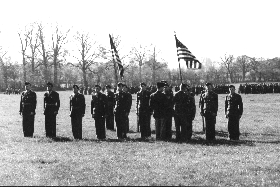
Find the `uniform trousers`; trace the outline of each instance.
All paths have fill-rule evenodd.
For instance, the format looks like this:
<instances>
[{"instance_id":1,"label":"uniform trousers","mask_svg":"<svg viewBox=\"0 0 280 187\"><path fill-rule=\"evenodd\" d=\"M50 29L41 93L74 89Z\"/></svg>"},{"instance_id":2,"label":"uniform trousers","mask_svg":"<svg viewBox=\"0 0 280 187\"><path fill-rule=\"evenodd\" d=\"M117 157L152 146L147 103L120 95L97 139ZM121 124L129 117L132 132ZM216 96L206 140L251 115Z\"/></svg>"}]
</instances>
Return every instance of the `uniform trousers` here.
<instances>
[{"instance_id":1,"label":"uniform trousers","mask_svg":"<svg viewBox=\"0 0 280 187\"><path fill-rule=\"evenodd\" d=\"M23 112L22 116L23 118L22 122L23 128L24 137L32 137L34 132L34 123L35 115L30 115L30 113L24 114Z\"/></svg>"},{"instance_id":2,"label":"uniform trousers","mask_svg":"<svg viewBox=\"0 0 280 187\"><path fill-rule=\"evenodd\" d=\"M96 134L97 138L100 139L104 139L106 138L105 125L105 118L103 117L95 117L94 120L95 120Z\"/></svg>"},{"instance_id":3,"label":"uniform trousers","mask_svg":"<svg viewBox=\"0 0 280 187\"><path fill-rule=\"evenodd\" d=\"M126 118L127 120L125 113L117 112L115 114L115 119L117 130L117 137L120 139L128 137L126 135L127 130L126 132L127 128L126 130Z\"/></svg>"},{"instance_id":4,"label":"uniform trousers","mask_svg":"<svg viewBox=\"0 0 280 187\"><path fill-rule=\"evenodd\" d=\"M159 140L165 140L166 138L166 126L165 121L167 120L163 117L164 118L155 118L155 122L156 134L156 139Z\"/></svg>"},{"instance_id":5,"label":"uniform trousers","mask_svg":"<svg viewBox=\"0 0 280 187\"><path fill-rule=\"evenodd\" d=\"M145 113L140 112L138 118L139 116L139 123L141 135L141 138L145 138L151 136L151 130L150 123L151 117L150 113Z\"/></svg>"},{"instance_id":6,"label":"uniform trousers","mask_svg":"<svg viewBox=\"0 0 280 187\"><path fill-rule=\"evenodd\" d=\"M205 116L206 130L206 140L214 140L215 138L215 128L216 120L216 116L208 115Z\"/></svg>"},{"instance_id":7,"label":"uniform trousers","mask_svg":"<svg viewBox=\"0 0 280 187\"><path fill-rule=\"evenodd\" d=\"M178 115L174 116L176 131L176 139L177 141L181 141L190 140L192 135L192 120L185 115Z\"/></svg>"},{"instance_id":8,"label":"uniform trousers","mask_svg":"<svg viewBox=\"0 0 280 187\"><path fill-rule=\"evenodd\" d=\"M72 131L73 135L75 139L82 139L82 115L73 115L73 113L71 117Z\"/></svg>"},{"instance_id":9,"label":"uniform trousers","mask_svg":"<svg viewBox=\"0 0 280 187\"><path fill-rule=\"evenodd\" d=\"M239 120L240 120L239 116L229 116L228 119L228 126L229 138L232 140L239 140L240 133L239 126Z\"/></svg>"},{"instance_id":10,"label":"uniform trousers","mask_svg":"<svg viewBox=\"0 0 280 187\"><path fill-rule=\"evenodd\" d=\"M49 137L56 137L56 115L52 113L53 114L45 114L45 126L46 136Z\"/></svg>"},{"instance_id":11,"label":"uniform trousers","mask_svg":"<svg viewBox=\"0 0 280 187\"><path fill-rule=\"evenodd\" d=\"M114 114L112 113L113 114L109 114L106 119L106 128L110 130L114 130Z\"/></svg>"},{"instance_id":12,"label":"uniform trousers","mask_svg":"<svg viewBox=\"0 0 280 187\"><path fill-rule=\"evenodd\" d=\"M171 139L172 137L172 116L167 116L166 119L165 123L166 125L166 139Z\"/></svg>"}]
</instances>

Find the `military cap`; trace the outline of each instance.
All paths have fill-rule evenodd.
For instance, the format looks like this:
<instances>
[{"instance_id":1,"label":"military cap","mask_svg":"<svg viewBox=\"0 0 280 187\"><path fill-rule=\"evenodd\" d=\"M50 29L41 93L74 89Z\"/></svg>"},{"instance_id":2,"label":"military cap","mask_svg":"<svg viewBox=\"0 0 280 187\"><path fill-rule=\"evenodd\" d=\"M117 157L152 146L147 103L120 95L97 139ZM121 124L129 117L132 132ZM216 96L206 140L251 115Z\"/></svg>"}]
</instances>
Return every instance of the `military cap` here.
<instances>
[{"instance_id":1,"label":"military cap","mask_svg":"<svg viewBox=\"0 0 280 187\"><path fill-rule=\"evenodd\" d=\"M25 82L25 85L31 85L31 83L29 82Z\"/></svg>"},{"instance_id":2,"label":"military cap","mask_svg":"<svg viewBox=\"0 0 280 187\"><path fill-rule=\"evenodd\" d=\"M120 82L116 85L119 86L123 86L123 83Z\"/></svg>"},{"instance_id":3,"label":"military cap","mask_svg":"<svg viewBox=\"0 0 280 187\"><path fill-rule=\"evenodd\" d=\"M146 86L146 85L143 81L142 83L141 81L140 86Z\"/></svg>"},{"instance_id":4,"label":"military cap","mask_svg":"<svg viewBox=\"0 0 280 187\"><path fill-rule=\"evenodd\" d=\"M205 85L208 86L212 85L212 83L208 82L206 82Z\"/></svg>"},{"instance_id":5,"label":"military cap","mask_svg":"<svg viewBox=\"0 0 280 187\"><path fill-rule=\"evenodd\" d=\"M101 88L101 86L99 85L95 85L95 87L97 87Z\"/></svg>"},{"instance_id":6,"label":"military cap","mask_svg":"<svg viewBox=\"0 0 280 187\"><path fill-rule=\"evenodd\" d=\"M165 86L165 83L161 82L157 82L157 88L160 88Z\"/></svg>"},{"instance_id":7,"label":"military cap","mask_svg":"<svg viewBox=\"0 0 280 187\"><path fill-rule=\"evenodd\" d=\"M111 88L111 85L106 85L105 88Z\"/></svg>"},{"instance_id":8,"label":"military cap","mask_svg":"<svg viewBox=\"0 0 280 187\"><path fill-rule=\"evenodd\" d=\"M73 87L73 88L77 87L75 88L79 89L78 85L74 84Z\"/></svg>"},{"instance_id":9,"label":"military cap","mask_svg":"<svg viewBox=\"0 0 280 187\"><path fill-rule=\"evenodd\" d=\"M53 85L50 81L49 83L48 81L47 86L49 86L53 87Z\"/></svg>"},{"instance_id":10,"label":"military cap","mask_svg":"<svg viewBox=\"0 0 280 187\"><path fill-rule=\"evenodd\" d=\"M230 85L229 88L235 88L235 86L234 85Z\"/></svg>"},{"instance_id":11,"label":"military cap","mask_svg":"<svg viewBox=\"0 0 280 187\"><path fill-rule=\"evenodd\" d=\"M127 85L126 84L122 84L122 86L127 88Z\"/></svg>"}]
</instances>

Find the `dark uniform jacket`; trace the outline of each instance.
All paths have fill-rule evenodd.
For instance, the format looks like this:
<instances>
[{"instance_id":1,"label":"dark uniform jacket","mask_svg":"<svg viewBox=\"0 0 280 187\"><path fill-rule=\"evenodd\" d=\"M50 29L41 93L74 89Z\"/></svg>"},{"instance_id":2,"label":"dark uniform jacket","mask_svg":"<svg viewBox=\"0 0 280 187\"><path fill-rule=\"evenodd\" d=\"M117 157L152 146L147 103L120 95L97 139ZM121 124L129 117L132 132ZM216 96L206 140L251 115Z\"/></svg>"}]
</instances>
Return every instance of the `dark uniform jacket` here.
<instances>
[{"instance_id":1,"label":"dark uniform jacket","mask_svg":"<svg viewBox=\"0 0 280 187\"><path fill-rule=\"evenodd\" d=\"M81 116L85 114L85 106L86 108L85 102L85 98L83 94L78 93L76 94L72 94L70 97L70 109L71 113L70 115L71 117L74 116L78 115Z\"/></svg>"},{"instance_id":2,"label":"dark uniform jacket","mask_svg":"<svg viewBox=\"0 0 280 187\"><path fill-rule=\"evenodd\" d=\"M151 110L153 113L153 117L156 118L165 118L166 114L167 103L167 99L165 94L159 91L154 92L156 93L151 94L150 104Z\"/></svg>"},{"instance_id":3,"label":"dark uniform jacket","mask_svg":"<svg viewBox=\"0 0 280 187\"><path fill-rule=\"evenodd\" d=\"M108 111L108 115L113 115L115 100L115 96L113 92L111 91L107 92L106 93L107 99Z\"/></svg>"},{"instance_id":4,"label":"dark uniform jacket","mask_svg":"<svg viewBox=\"0 0 280 187\"><path fill-rule=\"evenodd\" d=\"M177 116L186 116L191 119L194 119L196 111L195 100L193 96L182 91L178 91L177 93L176 91L173 101L175 110L174 111L174 115Z\"/></svg>"},{"instance_id":5,"label":"dark uniform jacket","mask_svg":"<svg viewBox=\"0 0 280 187\"><path fill-rule=\"evenodd\" d=\"M119 113L123 114L131 112L130 111L131 105L128 100L128 95L127 97L126 93L122 92L119 92L115 94L115 113Z\"/></svg>"},{"instance_id":6,"label":"dark uniform jacket","mask_svg":"<svg viewBox=\"0 0 280 187\"><path fill-rule=\"evenodd\" d=\"M128 114L130 112L132 104L132 95L128 92L124 92L125 96L126 99L128 103L127 104L127 108Z\"/></svg>"},{"instance_id":7,"label":"dark uniform jacket","mask_svg":"<svg viewBox=\"0 0 280 187\"><path fill-rule=\"evenodd\" d=\"M150 97L151 93L149 91L145 90L146 91L141 91L137 92L136 105L136 111L138 111L140 113L149 113L151 112L150 103Z\"/></svg>"},{"instance_id":8,"label":"dark uniform jacket","mask_svg":"<svg viewBox=\"0 0 280 187\"><path fill-rule=\"evenodd\" d=\"M108 104L106 95L99 92L97 95L93 95L92 97L91 104L91 114L93 114L95 118L99 117L103 117L102 118L106 115L107 115L108 111Z\"/></svg>"},{"instance_id":9,"label":"dark uniform jacket","mask_svg":"<svg viewBox=\"0 0 280 187\"><path fill-rule=\"evenodd\" d=\"M211 91L210 92L206 92L201 95L200 103L201 109L201 113L203 113L205 115L210 115L214 114L217 115L218 107L218 96L215 92Z\"/></svg>"},{"instance_id":10,"label":"dark uniform jacket","mask_svg":"<svg viewBox=\"0 0 280 187\"><path fill-rule=\"evenodd\" d=\"M174 114L173 105L174 107L173 102L173 96L174 98L173 93L173 91L169 91L163 94L167 95L166 96L166 117L172 117Z\"/></svg>"},{"instance_id":11,"label":"dark uniform jacket","mask_svg":"<svg viewBox=\"0 0 280 187\"><path fill-rule=\"evenodd\" d=\"M29 113L34 112L35 115L35 111L37 102L37 97L35 92L31 90L27 91L24 91L21 96L20 107L20 111L18 111L24 114L31 114Z\"/></svg>"},{"instance_id":12,"label":"dark uniform jacket","mask_svg":"<svg viewBox=\"0 0 280 187\"><path fill-rule=\"evenodd\" d=\"M243 113L243 104L242 99L240 95L236 93L235 93L231 95L229 94L227 95L225 101L225 114L229 116L241 116Z\"/></svg>"},{"instance_id":13,"label":"dark uniform jacket","mask_svg":"<svg viewBox=\"0 0 280 187\"><path fill-rule=\"evenodd\" d=\"M47 114L52 114L50 113L54 114L54 111L58 111L60 107L60 103L59 94L55 91L51 91L50 93L48 92L47 91L44 95L44 110L45 108L44 112L45 116Z\"/></svg>"}]
</instances>

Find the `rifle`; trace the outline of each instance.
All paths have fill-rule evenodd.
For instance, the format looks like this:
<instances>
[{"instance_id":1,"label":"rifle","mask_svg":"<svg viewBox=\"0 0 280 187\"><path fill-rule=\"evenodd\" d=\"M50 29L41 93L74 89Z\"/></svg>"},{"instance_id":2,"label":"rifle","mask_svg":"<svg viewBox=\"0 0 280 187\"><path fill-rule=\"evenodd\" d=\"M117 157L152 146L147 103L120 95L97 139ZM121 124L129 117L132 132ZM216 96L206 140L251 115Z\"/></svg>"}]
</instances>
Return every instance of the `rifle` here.
<instances>
[{"instance_id":1,"label":"rifle","mask_svg":"<svg viewBox=\"0 0 280 187\"><path fill-rule=\"evenodd\" d=\"M202 118L203 132L205 132L205 127L204 116L201 116ZM199 108L201 108L201 106L202 94L205 92L201 91L199 103Z\"/></svg>"}]
</instances>

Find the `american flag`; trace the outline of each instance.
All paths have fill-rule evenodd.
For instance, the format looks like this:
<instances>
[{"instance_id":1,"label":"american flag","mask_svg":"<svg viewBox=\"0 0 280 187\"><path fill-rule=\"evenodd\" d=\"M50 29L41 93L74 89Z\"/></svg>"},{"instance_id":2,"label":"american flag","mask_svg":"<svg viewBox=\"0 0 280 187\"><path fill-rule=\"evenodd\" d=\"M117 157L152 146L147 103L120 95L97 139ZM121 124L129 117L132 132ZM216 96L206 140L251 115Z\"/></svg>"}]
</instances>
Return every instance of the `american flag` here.
<instances>
[{"instance_id":1,"label":"american flag","mask_svg":"<svg viewBox=\"0 0 280 187\"><path fill-rule=\"evenodd\" d=\"M188 50L188 48L177 39L176 34L175 36L177 51L178 61L182 59L183 60L185 61L188 68L193 69L201 69L202 64L198 61L194 55Z\"/></svg>"},{"instance_id":2,"label":"american flag","mask_svg":"<svg viewBox=\"0 0 280 187\"><path fill-rule=\"evenodd\" d=\"M110 34L109 35L111 47L112 55L114 61L117 62L119 71L119 74L121 78L122 80L123 78L124 69L122 63L120 59L117 51L112 38Z\"/></svg>"}]
</instances>

